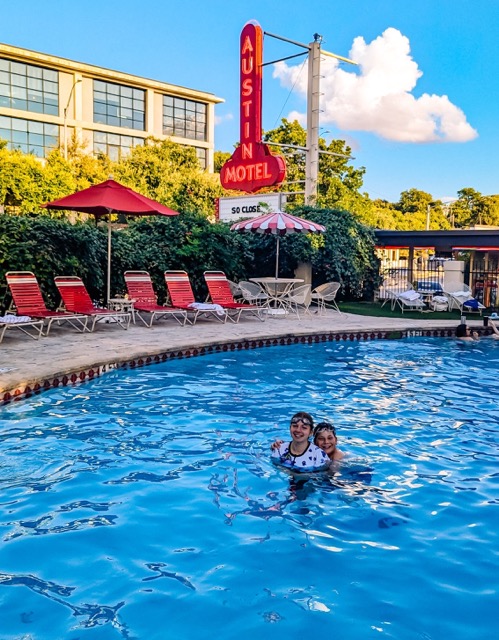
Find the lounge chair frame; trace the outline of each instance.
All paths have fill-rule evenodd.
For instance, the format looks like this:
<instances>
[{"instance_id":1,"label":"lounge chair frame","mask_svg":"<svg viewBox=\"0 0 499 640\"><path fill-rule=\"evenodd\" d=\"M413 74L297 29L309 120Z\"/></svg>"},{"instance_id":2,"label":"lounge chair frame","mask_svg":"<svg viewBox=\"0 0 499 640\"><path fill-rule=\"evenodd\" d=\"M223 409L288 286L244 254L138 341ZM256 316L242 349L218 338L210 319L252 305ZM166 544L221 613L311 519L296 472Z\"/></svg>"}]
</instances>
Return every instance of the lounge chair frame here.
<instances>
[{"instance_id":1,"label":"lounge chair frame","mask_svg":"<svg viewBox=\"0 0 499 640\"><path fill-rule=\"evenodd\" d=\"M6 331L10 328L14 328L25 334L33 339L38 340L43 334L44 320L29 320L31 321L8 323L0 322L0 343L2 342Z\"/></svg>"},{"instance_id":2,"label":"lounge chair frame","mask_svg":"<svg viewBox=\"0 0 499 640\"><path fill-rule=\"evenodd\" d=\"M17 315L28 316L36 320L41 320L44 324L46 321L46 330L44 335L48 336L53 323L62 324L67 323L79 332L84 333L88 328L89 315L84 313L78 314L58 310L54 311L50 310L46 307L38 281L36 277L32 272L26 271L12 271L6 273L6 279L12 295L12 304L9 309L9 313L16 313Z\"/></svg>"},{"instance_id":3,"label":"lounge chair frame","mask_svg":"<svg viewBox=\"0 0 499 640\"><path fill-rule=\"evenodd\" d=\"M173 317L180 325L185 326L187 319L187 311L164 305L157 304L157 297L155 293L150 275L147 271L126 271L124 275L125 281L130 299L133 300L135 314L141 321L146 326L150 328L155 320L158 320ZM148 318L143 316L143 314L148 314Z\"/></svg>"},{"instance_id":4,"label":"lounge chair frame","mask_svg":"<svg viewBox=\"0 0 499 640\"><path fill-rule=\"evenodd\" d=\"M93 303L81 278L77 276L55 276L54 281L61 296L62 304L60 309L68 311L75 314L85 314L90 320L90 328L87 328L89 332L94 332L97 322L106 322L113 321L125 330L129 328L131 317L131 313L121 311L97 308Z\"/></svg>"},{"instance_id":5,"label":"lounge chair frame","mask_svg":"<svg viewBox=\"0 0 499 640\"><path fill-rule=\"evenodd\" d=\"M243 312L256 316L261 322L265 320L263 316L264 309L256 305L242 302L238 302L234 299L230 282L226 277L225 273L221 271L205 271L204 276L208 289L211 302L219 305L226 309L228 319L234 323L238 323Z\"/></svg>"}]
</instances>

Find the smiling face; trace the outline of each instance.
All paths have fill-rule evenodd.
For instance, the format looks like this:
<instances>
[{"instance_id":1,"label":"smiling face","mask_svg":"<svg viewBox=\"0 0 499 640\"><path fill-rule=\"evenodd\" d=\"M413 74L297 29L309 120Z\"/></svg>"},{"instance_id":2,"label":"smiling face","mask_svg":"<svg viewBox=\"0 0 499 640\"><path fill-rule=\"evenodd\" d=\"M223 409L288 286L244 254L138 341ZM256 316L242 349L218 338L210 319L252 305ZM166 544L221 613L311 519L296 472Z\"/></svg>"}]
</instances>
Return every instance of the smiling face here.
<instances>
[{"instance_id":1,"label":"smiling face","mask_svg":"<svg viewBox=\"0 0 499 640\"><path fill-rule=\"evenodd\" d=\"M337 439L333 432L329 430L324 430L317 434L314 440L315 444L325 452L329 457L333 457L336 447L337 443Z\"/></svg>"},{"instance_id":2,"label":"smiling face","mask_svg":"<svg viewBox=\"0 0 499 640\"><path fill-rule=\"evenodd\" d=\"M312 430L312 425L310 421L306 418L297 417L293 417L291 421L290 428L290 434L293 441L297 444L302 444L309 440Z\"/></svg>"}]
</instances>

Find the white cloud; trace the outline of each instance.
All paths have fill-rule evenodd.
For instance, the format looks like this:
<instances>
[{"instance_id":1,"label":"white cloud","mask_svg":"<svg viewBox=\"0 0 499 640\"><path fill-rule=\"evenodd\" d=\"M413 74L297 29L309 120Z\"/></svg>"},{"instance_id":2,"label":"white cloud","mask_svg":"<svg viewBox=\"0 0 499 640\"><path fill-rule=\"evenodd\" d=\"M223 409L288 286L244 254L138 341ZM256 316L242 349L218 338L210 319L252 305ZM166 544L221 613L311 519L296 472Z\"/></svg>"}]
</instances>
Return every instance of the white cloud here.
<instances>
[{"instance_id":1,"label":"white cloud","mask_svg":"<svg viewBox=\"0 0 499 640\"><path fill-rule=\"evenodd\" d=\"M414 143L433 142L464 142L474 139L478 134L468 122L464 113L445 96L423 94L418 98L411 93L422 75L417 64L411 57L409 39L393 28L387 28L383 34L368 44L359 36L354 40L349 57L359 64L355 71L340 68L338 60L323 55L321 61L321 124L331 123L342 130L369 131L389 140ZM283 61L274 66L273 76L280 79L282 86L293 88L306 97L307 88L307 73L301 73L301 66L290 67ZM305 125L306 115L293 111L288 117Z\"/></svg>"},{"instance_id":2,"label":"white cloud","mask_svg":"<svg viewBox=\"0 0 499 640\"><path fill-rule=\"evenodd\" d=\"M222 116L215 115L215 126L222 124L226 121L231 121L235 118L234 117L232 113L229 113Z\"/></svg>"}]
</instances>

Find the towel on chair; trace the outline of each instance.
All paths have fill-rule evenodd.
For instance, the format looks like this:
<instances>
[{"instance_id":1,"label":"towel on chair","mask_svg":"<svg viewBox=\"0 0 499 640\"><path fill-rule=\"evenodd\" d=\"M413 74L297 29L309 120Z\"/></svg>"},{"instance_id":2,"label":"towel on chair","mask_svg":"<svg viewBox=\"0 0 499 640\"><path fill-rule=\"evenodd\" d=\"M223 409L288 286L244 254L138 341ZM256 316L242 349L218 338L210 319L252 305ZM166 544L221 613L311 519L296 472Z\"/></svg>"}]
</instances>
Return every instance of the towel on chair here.
<instances>
[{"instance_id":1,"label":"towel on chair","mask_svg":"<svg viewBox=\"0 0 499 640\"><path fill-rule=\"evenodd\" d=\"M188 305L188 307L194 309L202 311L214 311L221 316L225 315L225 312L222 306L218 304L204 303L197 302L193 302Z\"/></svg>"},{"instance_id":2,"label":"towel on chair","mask_svg":"<svg viewBox=\"0 0 499 640\"><path fill-rule=\"evenodd\" d=\"M399 297L405 299L403 300L413 301L417 299L420 299L420 294L413 290L409 290L399 294Z\"/></svg>"},{"instance_id":3,"label":"towel on chair","mask_svg":"<svg viewBox=\"0 0 499 640\"><path fill-rule=\"evenodd\" d=\"M31 318L32 317L28 316L4 315L6 316L0 317L0 323L5 324L15 324L22 323L31 322Z\"/></svg>"}]
</instances>

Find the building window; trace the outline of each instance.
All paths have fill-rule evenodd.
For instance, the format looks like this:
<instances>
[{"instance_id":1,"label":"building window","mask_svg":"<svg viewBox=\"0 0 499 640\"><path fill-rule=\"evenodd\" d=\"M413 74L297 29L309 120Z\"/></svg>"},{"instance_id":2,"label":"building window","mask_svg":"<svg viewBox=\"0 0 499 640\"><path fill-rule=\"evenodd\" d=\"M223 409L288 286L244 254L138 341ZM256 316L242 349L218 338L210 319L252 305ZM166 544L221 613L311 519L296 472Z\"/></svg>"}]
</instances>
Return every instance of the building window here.
<instances>
[{"instance_id":1,"label":"building window","mask_svg":"<svg viewBox=\"0 0 499 640\"><path fill-rule=\"evenodd\" d=\"M114 126L145 131L145 91L122 85L94 80L93 87L94 109L94 122Z\"/></svg>"},{"instance_id":2,"label":"building window","mask_svg":"<svg viewBox=\"0 0 499 640\"><path fill-rule=\"evenodd\" d=\"M59 115L59 89L58 72L56 71L28 64L0 58L0 107L7 107L15 109L53 115Z\"/></svg>"},{"instance_id":3,"label":"building window","mask_svg":"<svg viewBox=\"0 0 499 640\"><path fill-rule=\"evenodd\" d=\"M176 136L194 140L207 141L207 106L208 105L190 100L165 95L163 98L163 135Z\"/></svg>"},{"instance_id":4,"label":"building window","mask_svg":"<svg viewBox=\"0 0 499 640\"><path fill-rule=\"evenodd\" d=\"M203 169L207 169L207 150L204 148L196 147L195 150L196 150L196 154L201 166Z\"/></svg>"},{"instance_id":5,"label":"building window","mask_svg":"<svg viewBox=\"0 0 499 640\"><path fill-rule=\"evenodd\" d=\"M8 141L8 149L14 150L18 149L24 153L30 153L40 157L45 157L51 151L59 145L59 126L56 125L38 122L6 116L0 116L0 138Z\"/></svg>"},{"instance_id":6,"label":"building window","mask_svg":"<svg viewBox=\"0 0 499 640\"><path fill-rule=\"evenodd\" d=\"M144 145L145 141L144 138L142 138L131 136L94 131L93 138L93 146L95 154L106 154L113 161L118 161L128 155L133 147L140 145Z\"/></svg>"}]
</instances>

